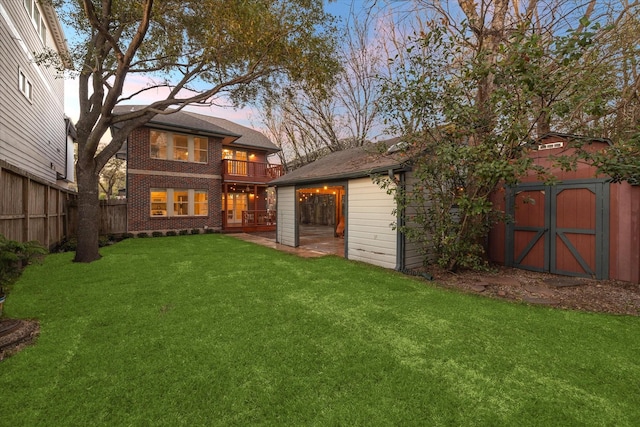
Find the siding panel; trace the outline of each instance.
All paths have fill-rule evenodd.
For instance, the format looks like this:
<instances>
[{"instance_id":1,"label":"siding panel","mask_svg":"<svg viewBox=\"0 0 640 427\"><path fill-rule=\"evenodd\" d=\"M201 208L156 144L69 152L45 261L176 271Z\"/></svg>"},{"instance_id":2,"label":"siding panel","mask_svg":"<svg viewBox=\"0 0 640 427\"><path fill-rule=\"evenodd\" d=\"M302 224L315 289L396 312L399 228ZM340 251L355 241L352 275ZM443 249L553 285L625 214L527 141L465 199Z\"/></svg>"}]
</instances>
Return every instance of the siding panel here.
<instances>
[{"instance_id":1,"label":"siding panel","mask_svg":"<svg viewBox=\"0 0 640 427\"><path fill-rule=\"evenodd\" d=\"M34 63L32 52L42 52L44 47L21 1L0 1L0 94L0 159L51 183L56 183L56 171L65 175L66 157L66 130L64 120L64 83L55 70ZM27 75L33 87L31 103L19 90L19 70ZM55 48L50 32L47 36L47 47Z\"/></svg>"},{"instance_id":2,"label":"siding panel","mask_svg":"<svg viewBox=\"0 0 640 427\"><path fill-rule=\"evenodd\" d=\"M296 194L295 187L277 187L277 214L276 237L276 242L282 244L293 247L297 246L295 230L296 230L296 217L295 213L296 199Z\"/></svg>"},{"instance_id":3,"label":"siding panel","mask_svg":"<svg viewBox=\"0 0 640 427\"><path fill-rule=\"evenodd\" d=\"M392 214L395 204L393 196L388 194L377 185L372 182L370 178L363 178L350 181L348 187L347 232L348 232L347 255L349 259L365 262L387 268L396 268L397 241L398 233L392 228L395 218Z\"/></svg>"}]
</instances>

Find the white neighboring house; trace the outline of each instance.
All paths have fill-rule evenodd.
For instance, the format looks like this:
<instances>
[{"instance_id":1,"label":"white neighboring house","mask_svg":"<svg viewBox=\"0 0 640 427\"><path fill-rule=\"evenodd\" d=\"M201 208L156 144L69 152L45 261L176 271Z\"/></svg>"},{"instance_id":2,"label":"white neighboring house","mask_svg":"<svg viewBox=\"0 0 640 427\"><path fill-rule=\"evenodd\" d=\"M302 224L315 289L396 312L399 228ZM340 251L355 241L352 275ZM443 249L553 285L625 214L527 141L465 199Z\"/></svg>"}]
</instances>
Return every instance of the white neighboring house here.
<instances>
[{"instance_id":1,"label":"white neighboring house","mask_svg":"<svg viewBox=\"0 0 640 427\"><path fill-rule=\"evenodd\" d=\"M74 180L74 149L72 137L74 133L71 122L64 116L64 80L54 68L36 64L35 56L50 49L62 54L68 50L64 35L56 14L50 3L36 0L0 0L0 160L47 183L67 188Z\"/></svg>"}]
</instances>

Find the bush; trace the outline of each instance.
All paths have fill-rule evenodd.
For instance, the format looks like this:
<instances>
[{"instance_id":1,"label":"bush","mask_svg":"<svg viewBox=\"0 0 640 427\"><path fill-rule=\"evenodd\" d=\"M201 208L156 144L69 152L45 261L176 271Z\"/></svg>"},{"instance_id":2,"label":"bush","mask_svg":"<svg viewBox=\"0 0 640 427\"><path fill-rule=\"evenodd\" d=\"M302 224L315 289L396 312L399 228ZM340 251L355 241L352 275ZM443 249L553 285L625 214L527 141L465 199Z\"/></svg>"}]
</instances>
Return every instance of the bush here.
<instances>
[{"instance_id":1,"label":"bush","mask_svg":"<svg viewBox=\"0 0 640 427\"><path fill-rule=\"evenodd\" d=\"M191 230L191 234L193 235L200 234L200 230L196 228L195 228Z\"/></svg>"},{"instance_id":2,"label":"bush","mask_svg":"<svg viewBox=\"0 0 640 427\"><path fill-rule=\"evenodd\" d=\"M142 232L137 234L137 238L145 238L149 237L149 234L145 232Z\"/></svg>"},{"instance_id":3,"label":"bush","mask_svg":"<svg viewBox=\"0 0 640 427\"><path fill-rule=\"evenodd\" d=\"M186 235L188 234L188 230L180 230L179 233L179 235Z\"/></svg>"},{"instance_id":4,"label":"bush","mask_svg":"<svg viewBox=\"0 0 640 427\"><path fill-rule=\"evenodd\" d=\"M176 236L177 234L178 233L174 230L171 230L166 232L166 236Z\"/></svg>"},{"instance_id":5,"label":"bush","mask_svg":"<svg viewBox=\"0 0 640 427\"><path fill-rule=\"evenodd\" d=\"M207 228L206 230L205 228L205 234L214 234L215 232L215 230L211 228Z\"/></svg>"},{"instance_id":6,"label":"bush","mask_svg":"<svg viewBox=\"0 0 640 427\"><path fill-rule=\"evenodd\" d=\"M68 252L75 251L77 247L77 239L75 238L67 238L63 240L55 247L54 251L57 252Z\"/></svg>"},{"instance_id":7,"label":"bush","mask_svg":"<svg viewBox=\"0 0 640 427\"><path fill-rule=\"evenodd\" d=\"M153 231L152 233L152 237L160 237L164 236L163 232L159 231Z\"/></svg>"},{"instance_id":8,"label":"bush","mask_svg":"<svg viewBox=\"0 0 640 427\"><path fill-rule=\"evenodd\" d=\"M19 276L23 269L30 263L34 261L38 261L48 252L45 248L37 242L33 241L22 243L7 239L2 235L0 235L0 284L8 284L13 282Z\"/></svg>"},{"instance_id":9,"label":"bush","mask_svg":"<svg viewBox=\"0 0 640 427\"><path fill-rule=\"evenodd\" d=\"M108 236L99 236L99 247L102 247L107 246L113 243Z\"/></svg>"}]
</instances>

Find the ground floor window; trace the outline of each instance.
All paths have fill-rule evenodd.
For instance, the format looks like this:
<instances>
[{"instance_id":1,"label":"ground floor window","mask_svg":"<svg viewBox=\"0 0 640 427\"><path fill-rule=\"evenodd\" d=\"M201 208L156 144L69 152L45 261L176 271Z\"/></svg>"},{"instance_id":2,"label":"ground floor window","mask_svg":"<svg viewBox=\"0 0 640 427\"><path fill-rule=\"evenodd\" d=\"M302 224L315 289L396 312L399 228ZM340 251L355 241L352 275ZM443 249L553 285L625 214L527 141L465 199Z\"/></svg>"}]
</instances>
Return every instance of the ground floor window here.
<instances>
[{"instance_id":1,"label":"ground floor window","mask_svg":"<svg viewBox=\"0 0 640 427\"><path fill-rule=\"evenodd\" d=\"M194 189L161 189L155 188L150 190L150 215L156 217L161 216L165 217L184 216L208 216L208 194L206 190Z\"/></svg>"}]
</instances>

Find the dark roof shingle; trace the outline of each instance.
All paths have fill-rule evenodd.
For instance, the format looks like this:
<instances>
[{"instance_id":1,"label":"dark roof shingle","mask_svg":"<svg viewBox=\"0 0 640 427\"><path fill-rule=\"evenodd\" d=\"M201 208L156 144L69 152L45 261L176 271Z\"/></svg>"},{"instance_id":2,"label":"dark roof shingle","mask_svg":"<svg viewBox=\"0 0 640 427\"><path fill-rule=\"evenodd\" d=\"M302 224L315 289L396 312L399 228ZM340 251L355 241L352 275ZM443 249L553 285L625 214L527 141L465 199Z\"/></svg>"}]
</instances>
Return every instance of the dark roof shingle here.
<instances>
[{"instance_id":1,"label":"dark roof shingle","mask_svg":"<svg viewBox=\"0 0 640 427\"><path fill-rule=\"evenodd\" d=\"M341 151L335 152L291 172L270 182L271 185L284 186L334 180L363 177L376 173L384 172L390 169L395 170L404 168L410 157L403 151L388 154L387 149L400 141L399 137L389 140Z\"/></svg>"}]
</instances>

